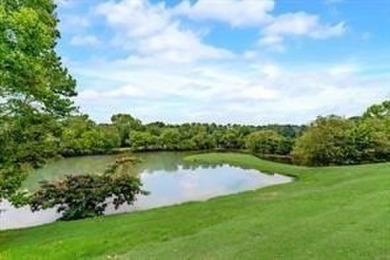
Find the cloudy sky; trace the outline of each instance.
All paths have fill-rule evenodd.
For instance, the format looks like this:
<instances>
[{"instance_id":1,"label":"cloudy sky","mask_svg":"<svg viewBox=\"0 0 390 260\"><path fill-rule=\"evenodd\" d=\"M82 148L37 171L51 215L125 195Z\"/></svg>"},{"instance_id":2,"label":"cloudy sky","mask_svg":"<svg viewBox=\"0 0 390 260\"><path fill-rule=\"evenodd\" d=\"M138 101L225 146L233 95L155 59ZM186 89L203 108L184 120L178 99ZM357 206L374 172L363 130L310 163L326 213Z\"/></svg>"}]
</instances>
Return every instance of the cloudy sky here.
<instances>
[{"instance_id":1,"label":"cloudy sky","mask_svg":"<svg viewBox=\"0 0 390 260\"><path fill-rule=\"evenodd\" d=\"M79 95L76 100L82 111L100 122L107 122L113 113L123 112L132 114L145 122L164 121L175 123L193 121L226 123L231 122L261 124L266 123L306 123L318 115L337 114L348 116L359 114L370 104L390 98L390 6L388 0L318 0L314 1L296 0L164 0L57 0L59 7L60 29L62 37L57 48L64 62L78 82Z\"/></svg>"}]
</instances>

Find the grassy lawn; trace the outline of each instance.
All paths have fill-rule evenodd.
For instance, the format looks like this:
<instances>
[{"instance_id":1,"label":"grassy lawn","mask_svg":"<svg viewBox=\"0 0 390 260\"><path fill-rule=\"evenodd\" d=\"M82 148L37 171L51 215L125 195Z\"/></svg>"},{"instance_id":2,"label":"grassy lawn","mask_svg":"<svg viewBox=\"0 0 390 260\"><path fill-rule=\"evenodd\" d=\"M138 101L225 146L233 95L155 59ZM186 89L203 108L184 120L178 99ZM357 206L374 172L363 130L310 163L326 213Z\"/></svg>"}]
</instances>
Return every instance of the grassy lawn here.
<instances>
[{"instance_id":1,"label":"grassy lawn","mask_svg":"<svg viewBox=\"0 0 390 260\"><path fill-rule=\"evenodd\" d=\"M116 257L120 259L363 259L390 259L390 163L345 167L307 168L280 164L266 161L244 154L222 153L213 153L190 156L187 160L229 163L243 167L258 169L267 172L274 172L297 176L297 182L213 199L206 202L195 202L130 214L124 214L72 222L59 222L39 227L10 231L0 232L0 259L107 259Z\"/></svg>"}]
</instances>

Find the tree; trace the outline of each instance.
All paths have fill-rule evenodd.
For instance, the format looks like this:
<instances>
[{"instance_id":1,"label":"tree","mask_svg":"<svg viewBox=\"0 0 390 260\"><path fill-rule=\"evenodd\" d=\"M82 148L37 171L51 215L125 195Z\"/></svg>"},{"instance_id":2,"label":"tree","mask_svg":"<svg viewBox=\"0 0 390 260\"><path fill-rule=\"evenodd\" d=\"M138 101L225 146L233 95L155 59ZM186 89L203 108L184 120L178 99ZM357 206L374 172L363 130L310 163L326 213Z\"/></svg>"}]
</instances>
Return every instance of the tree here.
<instances>
[{"instance_id":1,"label":"tree","mask_svg":"<svg viewBox=\"0 0 390 260\"><path fill-rule=\"evenodd\" d=\"M160 138L161 140L162 146L163 144L164 149L171 150L178 150L180 147L180 133L178 129L174 128L168 128L163 131Z\"/></svg>"},{"instance_id":2,"label":"tree","mask_svg":"<svg viewBox=\"0 0 390 260\"><path fill-rule=\"evenodd\" d=\"M121 205L125 203L131 205L135 200L137 195L144 195L149 194L140 188L142 185L139 178L127 171L120 171L121 167L128 163L133 164L136 160L132 157L129 157L120 159L102 175L89 175L67 176L62 180L53 182L43 181L39 190L33 193L28 201L31 207L32 211L37 211L50 208L57 207L57 212L62 213L62 220L73 220L87 218L102 215L110 202L114 205L116 210Z\"/></svg>"},{"instance_id":3,"label":"tree","mask_svg":"<svg viewBox=\"0 0 390 260\"><path fill-rule=\"evenodd\" d=\"M370 162L375 161L375 143L373 139L373 131L372 127L360 118L353 118L348 120L351 122L351 128L347 130L348 142L345 149L345 155L346 161L343 163L351 164L365 162Z\"/></svg>"},{"instance_id":4,"label":"tree","mask_svg":"<svg viewBox=\"0 0 390 260\"><path fill-rule=\"evenodd\" d=\"M323 165L331 165L352 164L388 161L390 158L390 117L387 111L388 103L385 102L380 105L374 105L367 109L363 117L355 117L348 119L341 118L336 116L320 117L310 125L296 141L292 154L294 162L299 164L316 166Z\"/></svg>"},{"instance_id":5,"label":"tree","mask_svg":"<svg viewBox=\"0 0 390 260\"><path fill-rule=\"evenodd\" d=\"M193 136L192 139L191 139L194 144L194 148L202 150L203 149L209 149L213 148L213 143L212 136L208 134L205 132L199 132L199 133Z\"/></svg>"},{"instance_id":6,"label":"tree","mask_svg":"<svg viewBox=\"0 0 390 260\"><path fill-rule=\"evenodd\" d=\"M76 82L69 74L55 51L55 46L60 35L56 27L58 22L55 12L55 5L52 0L2 0L0 4L0 136L2 147L0 154L0 198L9 197L18 189L25 175L23 170L26 164L30 164L35 167L40 165L44 158L52 155L54 142L59 135L58 129L53 122L58 119L67 115L74 110L71 98L76 95L75 88ZM30 149L34 150L27 157L26 152Z\"/></svg>"},{"instance_id":7,"label":"tree","mask_svg":"<svg viewBox=\"0 0 390 260\"><path fill-rule=\"evenodd\" d=\"M348 131L353 128L352 122L337 116L330 116L328 117L318 117L306 130L301 137L298 138L292 153L293 161L298 164L314 166L340 164L345 164L348 160L348 151L351 147L352 143Z\"/></svg>"},{"instance_id":8,"label":"tree","mask_svg":"<svg viewBox=\"0 0 390 260\"><path fill-rule=\"evenodd\" d=\"M380 104L375 104L369 107L363 115L360 121L361 127L365 129L368 134L370 142L368 153L368 161L386 161L390 159L390 100L386 100Z\"/></svg>"},{"instance_id":9,"label":"tree","mask_svg":"<svg viewBox=\"0 0 390 260\"><path fill-rule=\"evenodd\" d=\"M219 141L222 148L231 149L238 149L242 148L242 144L243 142L239 135L239 133L234 129L227 129L222 135Z\"/></svg>"},{"instance_id":10,"label":"tree","mask_svg":"<svg viewBox=\"0 0 390 260\"><path fill-rule=\"evenodd\" d=\"M246 139L246 146L252 153L265 155L266 154L275 154L284 155L289 153L289 148L287 139L273 130L263 130L255 132L248 135Z\"/></svg>"},{"instance_id":11,"label":"tree","mask_svg":"<svg viewBox=\"0 0 390 260\"><path fill-rule=\"evenodd\" d=\"M361 123L365 129L367 129L369 135L369 139L370 143L368 153L369 151L369 161L386 161L390 160L390 117L374 118L364 118Z\"/></svg>"},{"instance_id":12,"label":"tree","mask_svg":"<svg viewBox=\"0 0 390 260\"><path fill-rule=\"evenodd\" d=\"M120 146L120 140L116 130L114 126L108 125L100 124L102 125L98 125L96 129L100 133L100 137L102 141L103 145L102 147L104 151L109 151Z\"/></svg>"},{"instance_id":13,"label":"tree","mask_svg":"<svg viewBox=\"0 0 390 260\"><path fill-rule=\"evenodd\" d=\"M132 131L131 136L132 144L132 148L136 150L153 150L159 148L158 139L158 137L151 134L152 133L146 132L136 131Z\"/></svg>"},{"instance_id":14,"label":"tree","mask_svg":"<svg viewBox=\"0 0 390 260\"><path fill-rule=\"evenodd\" d=\"M389 118L390 116L390 100L386 100L388 101L385 101L380 104L376 104L369 107L364 114L363 117L367 118L371 117L380 118Z\"/></svg>"},{"instance_id":15,"label":"tree","mask_svg":"<svg viewBox=\"0 0 390 260\"><path fill-rule=\"evenodd\" d=\"M130 134L132 129L133 130L141 130L142 126L142 122L138 119L135 118L128 114L116 114L111 117L111 121L116 127L119 135L121 147L127 147L131 145Z\"/></svg>"},{"instance_id":16,"label":"tree","mask_svg":"<svg viewBox=\"0 0 390 260\"><path fill-rule=\"evenodd\" d=\"M81 115L77 116L72 116L63 121L62 124L63 129L61 137L60 151L59 153L64 156L73 156L93 154L104 154L119 146L119 137L116 129L112 126L97 125L86 115Z\"/></svg>"}]
</instances>

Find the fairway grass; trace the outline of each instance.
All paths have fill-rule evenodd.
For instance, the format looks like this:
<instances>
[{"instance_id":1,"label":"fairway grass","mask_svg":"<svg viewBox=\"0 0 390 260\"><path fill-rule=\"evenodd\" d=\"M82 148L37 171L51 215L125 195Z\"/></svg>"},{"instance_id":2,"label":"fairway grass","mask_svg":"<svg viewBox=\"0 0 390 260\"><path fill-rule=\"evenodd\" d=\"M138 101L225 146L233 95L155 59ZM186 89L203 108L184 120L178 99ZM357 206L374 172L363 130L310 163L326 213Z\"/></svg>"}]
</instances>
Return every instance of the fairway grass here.
<instances>
[{"instance_id":1,"label":"fairway grass","mask_svg":"<svg viewBox=\"0 0 390 260\"><path fill-rule=\"evenodd\" d=\"M211 153L190 156L185 160L219 163L227 163L246 168L251 168L271 173L279 173L297 177L295 182L213 199L205 202L195 202L134 213L122 214L70 222L58 222L38 227L0 232L0 259L156 259L333 259L369 259L386 260L390 259L390 163L343 167L306 168L265 161L246 154L224 153Z\"/></svg>"}]
</instances>

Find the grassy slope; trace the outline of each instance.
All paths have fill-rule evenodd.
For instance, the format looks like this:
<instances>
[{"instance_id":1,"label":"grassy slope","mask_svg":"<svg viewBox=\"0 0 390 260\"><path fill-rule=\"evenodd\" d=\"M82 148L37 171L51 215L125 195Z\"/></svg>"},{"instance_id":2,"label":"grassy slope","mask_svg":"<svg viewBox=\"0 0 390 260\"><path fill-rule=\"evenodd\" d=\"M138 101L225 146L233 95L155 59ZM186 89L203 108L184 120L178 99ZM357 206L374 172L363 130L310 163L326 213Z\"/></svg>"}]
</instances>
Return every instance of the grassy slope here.
<instances>
[{"instance_id":1,"label":"grassy slope","mask_svg":"<svg viewBox=\"0 0 390 260\"><path fill-rule=\"evenodd\" d=\"M107 256L117 256L124 259L366 259L390 259L390 164L379 164L349 167L311 168L303 168L264 161L248 155L238 154L204 154L189 157L188 160L200 160L216 162L229 162L233 164L267 171L296 175L300 180L296 182L214 199L207 202L190 203L131 214L126 214L66 223L59 222L39 227L0 233L0 259L62 259L95 258L107 259Z\"/></svg>"}]
</instances>

